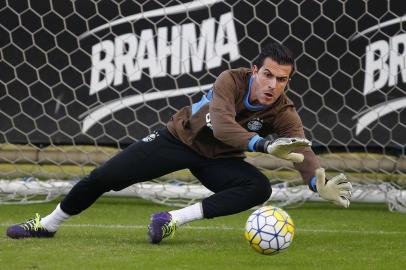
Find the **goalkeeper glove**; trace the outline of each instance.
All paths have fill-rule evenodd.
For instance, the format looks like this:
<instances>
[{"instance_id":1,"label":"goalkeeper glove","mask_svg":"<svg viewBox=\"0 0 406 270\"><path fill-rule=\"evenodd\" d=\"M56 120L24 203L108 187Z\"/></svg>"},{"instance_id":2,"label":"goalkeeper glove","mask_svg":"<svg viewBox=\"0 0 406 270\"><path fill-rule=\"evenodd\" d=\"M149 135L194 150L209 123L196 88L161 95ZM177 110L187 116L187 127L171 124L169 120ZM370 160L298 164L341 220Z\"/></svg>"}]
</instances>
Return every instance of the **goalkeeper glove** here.
<instances>
[{"instance_id":1,"label":"goalkeeper glove","mask_svg":"<svg viewBox=\"0 0 406 270\"><path fill-rule=\"evenodd\" d=\"M336 204L345 208L349 208L352 191L352 186L350 182L346 181L347 179L344 174L340 174L336 176L331 179L326 181L325 175L325 171L322 167L316 170L316 185L317 191L321 197Z\"/></svg>"},{"instance_id":2,"label":"goalkeeper glove","mask_svg":"<svg viewBox=\"0 0 406 270\"><path fill-rule=\"evenodd\" d=\"M256 144L256 151L267 153L279 158L291 161L298 163L303 162L304 158L303 154L297 153L293 153L291 152L297 148L307 146L311 146L311 142L304 138L300 138L297 137L293 138L279 138L273 141L271 141L264 139L260 139Z\"/></svg>"}]
</instances>

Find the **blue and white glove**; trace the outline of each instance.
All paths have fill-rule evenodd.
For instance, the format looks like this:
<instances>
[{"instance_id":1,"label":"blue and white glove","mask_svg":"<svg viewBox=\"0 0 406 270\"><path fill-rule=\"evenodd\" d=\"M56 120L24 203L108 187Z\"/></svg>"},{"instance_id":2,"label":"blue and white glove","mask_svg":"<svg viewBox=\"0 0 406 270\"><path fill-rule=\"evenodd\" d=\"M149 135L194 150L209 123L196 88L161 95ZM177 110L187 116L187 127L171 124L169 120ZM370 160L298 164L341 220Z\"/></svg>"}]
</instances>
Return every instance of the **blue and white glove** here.
<instances>
[{"instance_id":1,"label":"blue and white glove","mask_svg":"<svg viewBox=\"0 0 406 270\"><path fill-rule=\"evenodd\" d=\"M260 139L256 144L256 151L267 153L279 158L294 162L299 163L303 162L304 158L303 154L297 153L292 153L292 151L298 148L307 146L311 146L311 142L304 138L295 137L293 138L279 138L273 141L271 141L264 139Z\"/></svg>"}]
</instances>

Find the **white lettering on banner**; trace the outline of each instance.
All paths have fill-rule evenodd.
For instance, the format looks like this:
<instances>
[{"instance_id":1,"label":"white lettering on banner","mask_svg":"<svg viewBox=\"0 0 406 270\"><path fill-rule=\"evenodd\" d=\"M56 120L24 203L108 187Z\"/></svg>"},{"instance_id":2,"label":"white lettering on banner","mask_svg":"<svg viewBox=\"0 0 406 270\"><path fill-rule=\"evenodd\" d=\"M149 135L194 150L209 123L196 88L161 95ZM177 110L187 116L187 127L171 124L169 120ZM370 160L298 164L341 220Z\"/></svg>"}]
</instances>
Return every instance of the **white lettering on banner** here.
<instances>
[{"instance_id":1,"label":"white lettering on banner","mask_svg":"<svg viewBox=\"0 0 406 270\"><path fill-rule=\"evenodd\" d=\"M114 41L106 40L92 46L92 64L90 84L90 95L94 94L111 85L117 86L122 84L125 77L131 82L139 80L143 70L146 70L151 78L162 77L169 74L176 75L181 73L200 72L205 68L210 69L219 67L224 56L228 55L230 61L235 61L240 57L237 36L233 19L232 12L221 14L217 29L214 17L204 20L199 27L201 36L197 36L196 25L192 23L171 26L171 40L168 40L168 27L160 27L154 35L153 29L145 29L141 31L139 41L134 33L129 33L116 37ZM170 58L170 71L167 70L167 63ZM155 43L155 34L158 43Z\"/></svg>"},{"instance_id":2,"label":"white lettering on banner","mask_svg":"<svg viewBox=\"0 0 406 270\"><path fill-rule=\"evenodd\" d=\"M400 73L402 78L402 82L406 83L406 33L392 37L389 42L381 40L375 42L366 47L365 74L363 94L366 95L382 88L386 85L393 86L397 84L400 79ZM375 81L375 74L379 75Z\"/></svg>"},{"instance_id":3,"label":"white lettering on banner","mask_svg":"<svg viewBox=\"0 0 406 270\"><path fill-rule=\"evenodd\" d=\"M399 82L406 83L406 32L392 37L388 41L384 40L379 40L370 44L366 47L365 68L363 95L365 96L387 86L396 86ZM356 135L358 135L374 121L392 112L406 107L406 97L403 97L383 102L360 112L352 118L357 119L356 130ZM378 27L372 27L356 35L352 40L372 31L380 28ZM403 21L399 19L395 19L382 24L382 26L387 26Z\"/></svg>"},{"instance_id":4,"label":"white lettering on banner","mask_svg":"<svg viewBox=\"0 0 406 270\"><path fill-rule=\"evenodd\" d=\"M112 63L114 56L114 45L112 41L104 41L104 42L97 44L92 47L92 58L91 56L92 64L90 84L91 85L89 94L91 95L95 93L99 90L106 87L111 84L111 83L114 78L114 71L115 67ZM102 54L105 56L102 59Z\"/></svg>"},{"instance_id":5,"label":"white lettering on banner","mask_svg":"<svg viewBox=\"0 0 406 270\"><path fill-rule=\"evenodd\" d=\"M115 56L114 60L115 64L114 85L118 85L122 84L123 80L122 74L124 73L124 67L127 74L130 74L129 78L135 80L141 78L141 74L140 70L137 70L133 64L133 60L137 53L138 44L138 40L136 38L133 34L126 34L115 38ZM95 88L91 87L90 89L91 95L94 88L96 90L100 88L96 87ZM107 81L108 86L112 81ZM104 88L106 86L102 85L100 86ZM124 51L127 46L126 52ZM111 62L110 64L114 66Z\"/></svg>"}]
</instances>

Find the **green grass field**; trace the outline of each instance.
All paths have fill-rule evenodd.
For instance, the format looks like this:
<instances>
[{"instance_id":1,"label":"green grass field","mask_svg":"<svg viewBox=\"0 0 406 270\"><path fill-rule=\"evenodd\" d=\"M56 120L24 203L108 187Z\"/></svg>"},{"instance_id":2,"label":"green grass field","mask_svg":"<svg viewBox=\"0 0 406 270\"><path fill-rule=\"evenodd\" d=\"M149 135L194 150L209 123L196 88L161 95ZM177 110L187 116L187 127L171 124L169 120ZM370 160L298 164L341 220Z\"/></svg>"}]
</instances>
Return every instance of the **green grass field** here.
<instances>
[{"instance_id":1,"label":"green grass field","mask_svg":"<svg viewBox=\"0 0 406 270\"><path fill-rule=\"evenodd\" d=\"M8 239L4 233L7 225L22 221L33 216L35 212L45 214L54 209L56 203L39 204L19 206L13 205L0 205L0 222L2 233L0 237L0 269L121 269L270 269L386 269L405 269L406 261L406 215L388 212L385 205L352 204L350 209L339 209L333 205L318 203L308 203L298 208L286 209L292 217L296 226L296 236L290 248L283 253L273 256L261 255L249 247L243 236L243 230L246 219L252 211L248 211L232 216L194 222L179 229L174 238L166 240L159 245L149 245L146 236L146 228L151 213L169 208L138 199L116 198L102 198L87 211L65 223L54 239L30 239L18 240Z\"/></svg>"}]
</instances>

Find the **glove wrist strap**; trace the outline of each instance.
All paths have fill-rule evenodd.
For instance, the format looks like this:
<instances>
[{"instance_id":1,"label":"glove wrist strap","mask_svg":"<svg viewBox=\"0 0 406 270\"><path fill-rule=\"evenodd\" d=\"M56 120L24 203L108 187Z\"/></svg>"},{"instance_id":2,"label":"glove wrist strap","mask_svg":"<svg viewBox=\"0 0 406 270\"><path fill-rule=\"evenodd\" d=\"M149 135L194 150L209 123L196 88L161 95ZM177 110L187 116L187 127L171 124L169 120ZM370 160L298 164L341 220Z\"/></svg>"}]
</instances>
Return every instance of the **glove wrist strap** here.
<instances>
[{"instance_id":1,"label":"glove wrist strap","mask_svg":"<svg viewBox=\"0 0 406 270\"><path fill-rule=\"evenodd\" d=\"M314 192L318 192L317 190L316 181L317 179L315 175L310 181L309 184L309 188Z\"/></svg>"},{"instance_id":2,"label":"glove wrist strap","mask_svg":"<svg viewBox=\"0 0 406 270\"><path fill-rule=\"evenodd\" d=\"M271 141L264 139L260 139L256 142L255 147L255 151L259 152L268 153L267 151L267 147L271 144Z\"/></svg>"}]
</instances>

